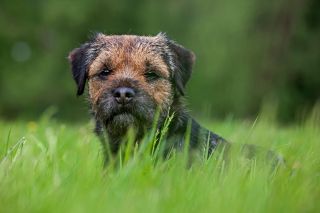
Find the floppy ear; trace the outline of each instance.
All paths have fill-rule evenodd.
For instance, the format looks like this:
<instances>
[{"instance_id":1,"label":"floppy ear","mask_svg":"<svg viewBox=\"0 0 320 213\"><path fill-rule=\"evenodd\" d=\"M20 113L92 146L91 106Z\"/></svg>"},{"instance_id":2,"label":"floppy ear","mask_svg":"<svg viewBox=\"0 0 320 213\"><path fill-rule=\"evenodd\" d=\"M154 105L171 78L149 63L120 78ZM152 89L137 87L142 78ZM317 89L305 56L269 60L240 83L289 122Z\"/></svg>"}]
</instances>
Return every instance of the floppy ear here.
<instances>
[{"instance_id":1,"label":"floppy ear","mask_svg":"<svg viewBox=\"0 0 320 213\"><path fill-rule=\"evenodd\" d=\"M78 48L76 48L70 52L68 58L71 65L72 73L74 79L76 83L78 88L77 90L77 94L78 96L82 94L83 94L85 86L86 81L88 76L87 70L89 66L96 57L97 57L104 45L103 40L102 39L105 35L101 33L95 33L90 37L89 41L83 44Z\"/></svg>"},{"instance_id":2,"label":"floppy ear","mask_svg":"<svg viewBox=\"0 0 320 213\"><path fill-rule=\"evenodd\" d=\"M75 81L77 85L77 94L78 96L82 94L83 94L87 77L87 65L88 67L86 53L88 48L88 44L85 44L80 47L75 49L70 52L68 58L71 65L72 72L73 78Z\"/></svg>"},{"instance_id":3,"label":"floppy ear","mask_svg":"<svg viewBox=\"0 0 320 213\"><path fill-rule=\"evenodd\" d=\"M182 96L183 94L184 96L184 92L186 84L190 78L191 76L193 65L195 61L195 54L191 51L176 43L170 40L169 45L169 46L173 52L176 58L176 70L174 70L174 75L173 77L178 90Z\"/></svg>"}]
</instances>

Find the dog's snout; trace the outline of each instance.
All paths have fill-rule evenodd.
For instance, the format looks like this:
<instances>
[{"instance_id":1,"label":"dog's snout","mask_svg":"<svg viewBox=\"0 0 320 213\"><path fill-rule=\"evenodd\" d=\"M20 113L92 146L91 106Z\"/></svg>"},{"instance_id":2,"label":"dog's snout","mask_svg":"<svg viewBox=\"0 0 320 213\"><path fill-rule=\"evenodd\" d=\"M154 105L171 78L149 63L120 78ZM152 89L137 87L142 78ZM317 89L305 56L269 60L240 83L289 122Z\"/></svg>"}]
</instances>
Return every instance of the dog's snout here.
<instances>
[{"instance_id":1,"label":"dog's snout","mask_svg":"<svg viewBox=\"0 0 320 213\"><path fill-rule=\"evenodd\" d=\"M135 96L135 92L132 88L126 87L118 87L120 88L116 88L113 92L113 96L118 103L122 104L126 104L130 102L134 97Z\"/></svg>"}]
</instances>

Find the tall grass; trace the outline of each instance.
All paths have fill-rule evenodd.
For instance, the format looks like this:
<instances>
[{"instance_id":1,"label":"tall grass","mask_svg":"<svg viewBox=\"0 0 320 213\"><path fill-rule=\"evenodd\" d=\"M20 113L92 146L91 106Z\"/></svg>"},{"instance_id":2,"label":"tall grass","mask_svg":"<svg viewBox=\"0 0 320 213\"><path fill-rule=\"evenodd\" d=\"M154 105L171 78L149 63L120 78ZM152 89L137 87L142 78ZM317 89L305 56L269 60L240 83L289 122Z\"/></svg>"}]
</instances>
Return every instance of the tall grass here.
<instances>
[{"instance_id":1,"label":"tall grass","mask_svg":"<svg viewBox=\"0 0 320 213\"><path fill-rule=\"evenodd\" d=\"M320 127L319 111L315 111L312 116L303 123L286 127L280 126L275 122L264 118L269 116L263 115L254 122L246 121L226 120L222 122L207 122L207 126L235 143L252 143L272 149L282 154L287 163L276 170L270 170L270 165L261 159L243 159L238 153L232 154L227 164L222 156L216 152L210 158L200 155L195 156L193 164L189 165L187 157L188 152L172 152L170 159L163 159L161 154L161 136L165 132L158 132L155 128L139 147L129 134L128 146L121 148L121 154L103 170L103 154L98 140L91 131L92 124L66 124L52 120L45 116L37 122L0 122L0 212L320 212L320 206ZM160 144L155 146L156 138Z\"/></svg>"}]
</instances>

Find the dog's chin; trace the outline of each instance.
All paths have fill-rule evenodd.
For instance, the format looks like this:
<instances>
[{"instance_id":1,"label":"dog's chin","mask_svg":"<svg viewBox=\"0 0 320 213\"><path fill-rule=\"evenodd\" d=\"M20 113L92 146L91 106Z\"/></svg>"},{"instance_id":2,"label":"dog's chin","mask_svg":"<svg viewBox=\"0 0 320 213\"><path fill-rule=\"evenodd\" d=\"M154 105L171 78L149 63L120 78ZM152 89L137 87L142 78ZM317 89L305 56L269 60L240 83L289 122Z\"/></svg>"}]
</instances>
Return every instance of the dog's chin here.
<instances>
[{"instance_id":1,"label":"dog's chin","mask_svg":"<svg viewBox=\"0 0 320 213\"><path fill-rule=\"evenodd\" d=\"M106 121L106 125L109 132L109 133L125 134L128 130L130 128L134 128L134 129L138 128L139 123L137 118L136 116L132 114L127 112L122 112L124 113L119 113L112 116Z\"/></svg>"},{"instance_id":2,"label":"dog's chin","mask_svg":"<svg viewBox=\"0 0 320 213\"><path fill-rule=\"evenodd\" d=\"M136 123L136 118L133 114L125 112L124 113L120 113L113 116L111 120L112 124L120 127L125 127L133 125Z\"/></svg>"}]
</instances>

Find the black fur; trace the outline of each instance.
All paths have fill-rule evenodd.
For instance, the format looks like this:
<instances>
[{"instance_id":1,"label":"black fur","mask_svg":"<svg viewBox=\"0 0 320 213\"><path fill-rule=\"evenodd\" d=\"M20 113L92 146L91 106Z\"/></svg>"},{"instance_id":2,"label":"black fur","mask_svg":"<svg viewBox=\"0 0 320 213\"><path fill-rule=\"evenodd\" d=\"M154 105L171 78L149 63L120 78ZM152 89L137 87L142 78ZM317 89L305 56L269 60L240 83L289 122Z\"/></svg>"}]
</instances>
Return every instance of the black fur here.
<instances>
[{"instance_id":1,"label":"black fur","mask_svg":"<svg viewBox=\"0 0 320 213\"><path fill-rule=\"evenodd\" d=\"M173 144L169 145L178 148L184 147L185 139L185 134L190 121L191 125L190 148L194 148L208 144L210 153L215 149L218 144L223 143L228 144L225 140L219 136L202 127L194 120L187 113L183 103L183 99L185 87L191 75L193 66L195 59L195 55L189 50L171 40L164 34L159 34L157 37L157 43L150 44L156 53L161 55L163 59L166 63L172 75L171 80L172 85L177 88L173 92L172 96L173 100L171 105L167 109L163 109L160 115L158 123L160 129L166 117L169 113L174 113L175 116L170 125L169 131L167 135L167 141ZM114 88L125 85L134 89L137 95L130 107L126 108L127 114L119 113L119 107L115 102L109 90L107 91L99 99L96 109L91 111L96 121L96 126L95 131L101 140L106 154L108 148L113 153L118 153L119 145L127 131L128 125L133 126L137 134L137 140L142 138L146 131L150 130L157 108L151 98L143 91L139 90L139 86L137 82L133 82L128 79L122 79L119 81L109 82L111 87ZM83 94L87 77L88 67L98 55L102 47L107 47L102 43L97 41L97 37L102 34L97 34L91 40L72 51L69 55L69 60L71 65L73 77L78 87L77 95ZM104 132L106 132L109 140L108 144L105 143ZM138 42L148 42L141 37L137 37Z\"/></svg>"},{"instance_id":2,"label":"black fur","mask_svg":"<svg viewBox=\"0 0 320 213\"><path fill-rule=\"evenodd\" d=\"M77 85L77 96L82 95L84 91L87 78L87 70L89 66L92 62L98 55L100 51L103 46L102 44L98 44L94 42L96 37L97 36L93 37L91 41L82 45L78 48L74 49L68 56L69 62L71 65L72 72L73 78L75 81Z\"/></svg>"},{"instance_id":3,"label":"black fur","mask_svg":"<svg viewBox=\"0 0 320 213\"><path fill-rule=\"evenodd\" d=\"M192 70L195 59L195 55L189 50L169 39L164 34L160 34L155 37L157 42L152 44L144 37L137 37L137 42L145 42L153 48L156 54L160 54L170 71L171 75L171 83L175 88L173 91L172 97L168 97L171 105L161 110L158 122L158 127L161 128L165 119L168 114L174 114L174 118L170 124L167 136L167 140L169 147L174 147L179 149L185 146L185 134L190 124L190 148L207 148L209 155L220 145L229 149L229 143L221 137L214 133L202 127L187 113L183 99L185 87L192 74ZM113 155L117 153L121 142L129 127L133 127L136 131L136 140L142 139L146 132L150 130L156 113L157 107L152 98L144 91L139 89L139 82L124 78L108 82L111 89L125 86L133 89L136 95L130 106L119 106L115 101L110 90L104 91L98 101L94 110L92 108L92 114L96 121L95 131L101 140L107 161L109 149ZM88 67L98 55L103 47L107 47L105 43L97 41L97 37L102 35L98 33L93 39L72 51L69 56L73 77L77 85L77 95L83 94L87 77ZM249 151L254 149L248 145L244 145ZM105 134L107 135L109 143L106 143Z\"/></svg>"},{"instance_id":4,"label":"black fur","mask_svg":"<svg viewBox=\"0 0 320 213\"><path fill-rule=\"evenodd\" d=\"M174 82L177 88L181 95L184 95L185 86L190 78L191 77L193 65L195 60L195 56L193 52L174 42L169 40L168 44L170 49L174 52L176 64L176 69L174 72Z\"/></svg>"}]
</instances>

